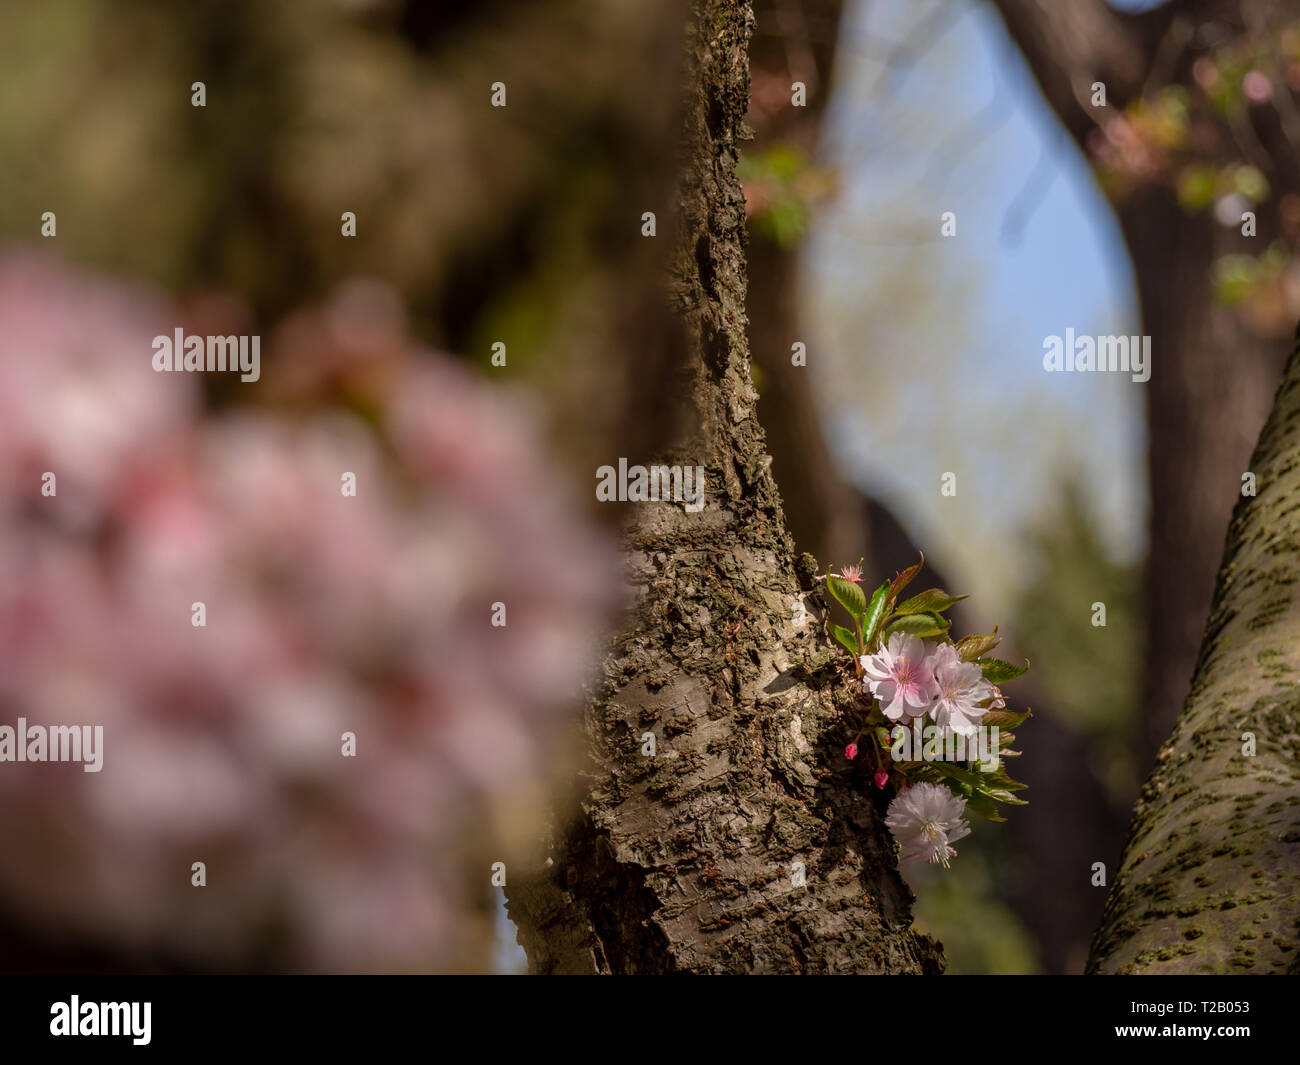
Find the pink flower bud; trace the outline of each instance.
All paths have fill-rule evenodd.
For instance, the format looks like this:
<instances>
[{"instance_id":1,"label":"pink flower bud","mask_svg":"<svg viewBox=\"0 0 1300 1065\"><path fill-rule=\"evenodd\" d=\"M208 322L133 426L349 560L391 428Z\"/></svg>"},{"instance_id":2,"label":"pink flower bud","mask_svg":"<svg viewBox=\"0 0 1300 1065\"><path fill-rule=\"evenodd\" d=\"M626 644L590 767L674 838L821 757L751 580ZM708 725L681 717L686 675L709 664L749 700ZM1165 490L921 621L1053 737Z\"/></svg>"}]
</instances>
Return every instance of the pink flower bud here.
<instances>
[{"instance_id":1,"label":"pink flower bud","mask_svg":"<svg viewBox=\"0 0 1300 1065\"><path fill-rule=\"evenodd\" d=\"M883 770L878 770L874 776L874 781L878 789L882 789L887 785L889 778L888 772Z\"/></svg>"},{"instance_id":2,"label":"pink flower bud","mask_svg":"<svg viewBox=\"0 0 1300 1065\"><path fill-rule=\"evenodd\" d=\"M850 743L845 749L845 755L848 760L854 760L858 754L858 747L856 743Z\"/></svg>"}]
</instances>

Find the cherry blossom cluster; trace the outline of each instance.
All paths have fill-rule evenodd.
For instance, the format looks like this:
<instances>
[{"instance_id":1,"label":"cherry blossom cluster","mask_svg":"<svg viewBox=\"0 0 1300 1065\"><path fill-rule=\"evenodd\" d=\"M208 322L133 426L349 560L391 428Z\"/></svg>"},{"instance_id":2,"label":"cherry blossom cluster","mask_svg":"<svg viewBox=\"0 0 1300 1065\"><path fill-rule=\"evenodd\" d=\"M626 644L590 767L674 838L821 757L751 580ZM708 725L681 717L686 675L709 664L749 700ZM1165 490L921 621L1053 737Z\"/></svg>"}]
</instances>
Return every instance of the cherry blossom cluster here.
<instances>
[{"instance_id":1,"label":"cherry blossom cluster","mask_svg":"<svg viewBox=\"0 0 1300 1065\"><path fill-rule=\"evenodd\" d=\"M1024 673L1025 669L987 655L1001 640L996 632L953 640L947 611L966 596L951 596L936 587L900 602L898 596L924 565L922 561L880 585L869 598L863 591L861 566L848 566L823 578L832 599L849 612L851 627L828 620L828 633L852 656L855 678L853 707L860 727L844 753L849 762L868 763L877 789L895 789L885 820L900 847L901 863L924 860L947 867L957 852L951 844L969 834L968 810L1000 822L996 803L1025 804L1014 793L1024 788L1002 769L1001 758L1020 753L1010 749L1014 729L1031 715L1010 712L1000 686ZM992 743L993 759L977 758L974 752ZM913 746L913 734L926 740Z\"/></svg>"}]
</instances>

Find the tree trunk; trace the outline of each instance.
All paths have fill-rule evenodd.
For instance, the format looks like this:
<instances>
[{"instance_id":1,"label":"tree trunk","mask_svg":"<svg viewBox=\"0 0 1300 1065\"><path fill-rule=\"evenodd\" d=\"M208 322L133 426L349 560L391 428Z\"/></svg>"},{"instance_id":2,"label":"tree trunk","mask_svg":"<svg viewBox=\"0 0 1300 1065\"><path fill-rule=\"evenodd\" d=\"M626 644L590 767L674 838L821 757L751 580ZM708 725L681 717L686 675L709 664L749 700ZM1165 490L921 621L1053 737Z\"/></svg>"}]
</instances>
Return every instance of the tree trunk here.
<instances>
[{"instance_id":1,"label":"tree trunk","mask_svg":"<svg viewBox=\"0 0 1300 1065\"><path fill-rule=\"evenodd\" d=\"M1297 965L1300 913L1300 611L1294 592L1300 573L1300 462L1300 331L1297 343L1248 469L1257 477L1257 496L1242 496L1233 516L1190 695L1135 808L1125 852L1094 943L1088 971L1104 973L1196 972L1279 973Z\"/></svg>"},{"instance_id":2,"label":"tree trunk","mask_svg":"<svg viewBox=\"0 0 1300 1065\"><path fill-rule=\"evenodd\" d=\"M509 908L534 972L935 972L943 967L938 945L911 929L909 892L896 873L891 840L874 806L865 771L842 757L849 734L833 703L838 674L810 603L807 623L793 621L802 590L757 417L745 330L745 210L735 170L748 94L747 46L753 16L747 1L695 0L688 28L680 206L670 266L669 293L683 325L682 359L673 397L683 417L674 442L654 461L706 468L707 503L698 514L666 501L631 505L624 541L638 598L628 623L606 656L601 684L582 721L588 752L578 813L560 820L545 869L507 881ZM656 738L655 755L642 755L645 732Z\"/></svg>"}]
</instances>

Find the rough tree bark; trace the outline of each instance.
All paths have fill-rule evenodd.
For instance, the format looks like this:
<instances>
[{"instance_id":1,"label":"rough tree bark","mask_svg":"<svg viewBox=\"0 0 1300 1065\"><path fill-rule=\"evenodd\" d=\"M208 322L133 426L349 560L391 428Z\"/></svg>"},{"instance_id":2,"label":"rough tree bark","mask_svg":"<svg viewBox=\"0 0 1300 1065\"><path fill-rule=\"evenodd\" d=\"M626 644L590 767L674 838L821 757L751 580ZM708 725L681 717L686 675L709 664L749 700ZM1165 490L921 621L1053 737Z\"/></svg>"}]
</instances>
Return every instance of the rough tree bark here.
<instances>
[{"instance_id":1,"label":"rough tree bark","mask_svg":"<svg viewBox=\"0 0 1300 1065\"><path fill-rule=\"evenodd\" d=\"M834 704L835 673L812 609L807 624L795 625L793 603L801 595L795 560L757 419L745 331L745 212L735 170L748 94L747 47L753 16L747 1L695 0L688 27L681 189L668 287L683 327L683 356L674 391L682 417L674 443L654 458L658 463L705 466L709 493L702 513L688 514L679 503L644 503L631 506L624 538L638 599L630 620L604 660L602 684L583 716L589 755L578 812L558 825L546 868L531 876L510 876L508 906L534 972L935 972L943 967L938 945L911 929L909 892L896 873L890 840L863 779L841 753L849 737ZM641 736L655 733L658 753L643 757ZM796 886L801 862L807 885Z\"/></svg>"},{"instance_id":2,"label":"rough tree bark","mask_svg":"<svg viewBox=\"0 0 1300 1065\"><path fill-rule=\"evenodd\" d=\"M1300 577L1300 540L1297 536L1300 489L1300 331L1296 346L1248 469L1256 475L1258 495L1241 497L1233 516L1189 699L1136 805L1126 848L1094 943L1088 971L1102 973L1219 972L1274 973L1297 969L1300 926L1300 602L1294 593ZM1255 754L1247 754L1247 736L1253 737Z\"/></svg>"},{"instance_id":3,"label":"rough tree bark","mask_svg":"<svg viewBox=\"0 0 1300 1065\"><path fill-rule=\"evenodd\" d=\"M1194 216L1181 209L1172 188L1148 186L1114 206L1135 271L1144 333L1152 337L1152 378L1143 386L1148 413L1152 556L1146 577L1150 627L1139 765L1145 771L1172 726L1187 690L1200 638L1200 622L1209 609L1220 536L1258 429L1263 423L1281 365L1277 338L1257 335L1215 298L1213 263L1224 254L1263 250L1276 234L1271 212L1261 212L1259 236L1252 239L1216 222L1209 210ZM1193 61L1208 47L1197 35L1200 27L1212 27L1215 44L1246 32L1247 25L1275 24L1288 13L1273 0L1185 0L1136 14L1115 11L1103 0L993 0L1058 118L1082 149L1104 115L1171 85L1191 85ZM1256 108L1248 121L1276 202L1289 192L1300 192L1300 171L1280 123ZM1090 107L1091 84L1105 83L1109 110Z\"/></svg>"}]
</instances>

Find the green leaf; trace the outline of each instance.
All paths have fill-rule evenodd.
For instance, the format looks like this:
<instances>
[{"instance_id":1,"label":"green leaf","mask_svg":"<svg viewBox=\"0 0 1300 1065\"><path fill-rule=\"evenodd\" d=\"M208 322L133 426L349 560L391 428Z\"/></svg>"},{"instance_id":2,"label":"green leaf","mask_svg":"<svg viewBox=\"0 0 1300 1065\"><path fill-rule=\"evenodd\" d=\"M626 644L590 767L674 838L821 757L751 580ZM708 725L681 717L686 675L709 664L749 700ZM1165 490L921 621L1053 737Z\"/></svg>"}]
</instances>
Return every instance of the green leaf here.
<instances>
[{"instance_id":1,"label":"green leaf","mask_svg":"<svg viewBox=\"0 0 1300 1065\"><path fill-rule=\"evenodd\" d=\"M922 551L919 562L896 575L891 584L891 597L895 598L918 573L924 565L924 555Z\"/></svg>"},{"instance_id":2,"label":"green leaf","mask_svg":"<svg viewBox=\"0 0 1300 1065\"><path fill-rule=\"evenodd\" d=\"M1015 805L1028 805L1028 801L1018 798L1013 791L1023 790L1026 786L1011 779L1000 766L994 773L977 773L978 779L974 787L975 792L993 801Z\"/></svg>"},{"instance_id":3,"label":"green leaf","mask_svg":"<svg viewBox=\"0 0 1300 1065\"><path fill-rule=\"evenodd\" d=\"M989 727L997 726L1005 733L1007 729L1017 728L1032 716L1031 711L1027 711L1022 714L1018 714L1004 709L988 711L981 720L979 724Z\"/></svg>"},{"instance_id":4,"label":"green leaf","mask_svg":"<svg viewBox=\"0 0 1300 1065\"><path fill-rule=\"evenodd\" d=\"M969 798L967 804L967 810L975 812L993 822L1005 822L1006 818L1000 816L996 805L990 797L980 793L976 793Z\"/></svg>"},{"instance_id":5,"label":"green leaf","mask_svg":"<svg viewBox=\"0 0 1300 1065\"><path fill-rule=\"evenodd\" d=\"M951 596L940 589L934 588L921 593L907 600L896 608L896 614L903 615L930 612L941 613L962 600L969 597L967 595Z\"/></svg>"},{"instance_id":6,"label":"green leaf","mask_svg":"<svg viewBox=\"0 0 1300 1065\"><path fill-rule=\"evenodd\" d=\"M834 638L849 651L851 655L857 656L860 652L858 646L856 634L844 627L834 623L828 623L830 631Z\"/></svg>"},{"instance_id":7,"label":"green leaf","mask_svg":"<svg viewBox=\"0 0 1300 1065\"><path fill-rule=\"evenodd\" d=\"M865 645L869 650L872 646L880 625L886 614L890 592L890 582L886 581L874 592L863 621L863 633Z\"/></svg>"},{"instance_id":8,"label":"green leaf","mask_svg":"<svg viewBox=\"0 0 1300 1065\"><path fill-rule=\"evenodd\" d=\"M949 787L953 792L966 798L968 810L994 821L1005 821L998 812L995 804L999 802L1014 805L1027 805L1026 801L1017 797L1013 792L1024 789L1025 785L1011 779L1002 767L992 773L965 769L947 762L937 761L918 763L896 763L911 780L924 781Z\"/></svg>"},{"instance_id":9,"label":"green leaf","mask_svg":"<svg viewBox=\"0 0 1300 1065\"><path fill-rule=\"evenodd\" d=\"M962 786L962 793L968 796L985 790L979 778L984 775L963 768L951 762L941 761L925 763L930 768L939 776L955 782Z\"/></svg>"},{"instance_id":10,"label":"green leaf","mask_svg":"<svg viewBox=\"0 0 1300 1065\"><path fill-rule=\"evenodd\" d=\"M855 583L836 577L828 575L826 583L834 598L856 619L861 619L867 610L867 601L861 588Z\"/></svg>"},{"instance_id":11,"label":"green leaf","mask_svg":"<svg viewBox=\"0 0 1300 1065\"><path fill-rule=\"evenodd\" d=\"M1005 767L1000 765L996 770L990 773L981 773L981 783L979 790L989 794L999 790L1012 792L1026 789L1027 785L1012 779L1008 774Z\"/></svg>"},{"instance_id":12,"label":"green leaf","mask_svg":"<svg viewBox=\"0 0 1300 1065\"><path fill-rule=\"evenodd\" d=\"M955 644L962 661L972 661L992 650L1000 641L996 626L994 631L986 636L972 635L963 638Z\"/></svg>"},{"instance_id":13,"label":"green leaf","mask_svg":"<svg viewBox=\"0 0 1300 1065\"><path fill-rule=\"evenodd\" d=\"M947 786L957 794L967 798L967 809L994 821L1006 820L998 814L995 802L1001 802L1016 805L1027 805L1026 801L1018 798L1011 792L1024 789L1024 785L1011 780L1002 768L990 774L965 769L947 762L926 762L905 767L909 777Z\"/></svg>"},{"instance_id":14,"label":"green leaf","mask_svg":"<svg viewBox=\"0 0 1300 1065\"><path fill-rule=\"evenodd\" d=\"M950 623L940 615L932 612L909 614L894 618L883 631L886 641L896 633L903 633L923 638L941 636L947 632Z\"/></svg>"},{"instance_id":15,"label":"green leaf","mask_svg":"<svg viewBox=\"0 0 1300 1065\"><path fill-rule=\"evenodd\" d=\"M1177 179L1177 198L1181 208L1190 213L1199 212L1214 201L1216 186L1216 175L1213 169L1198 165L1184 167Z\"/></svg>"},{"instance_id":16,"label":"green leaf","mask_svg":"<svg viewBox=\"0 0 1300 1065\"><path fill-rule=\"evenodd\" d=\"M985 679L994 684L1001 684L1011 681L1024 674L1028 667L1018 667L1010 663L994 658L976 658L975 663L981 667Z\"/></svg>"}]
</instances>

